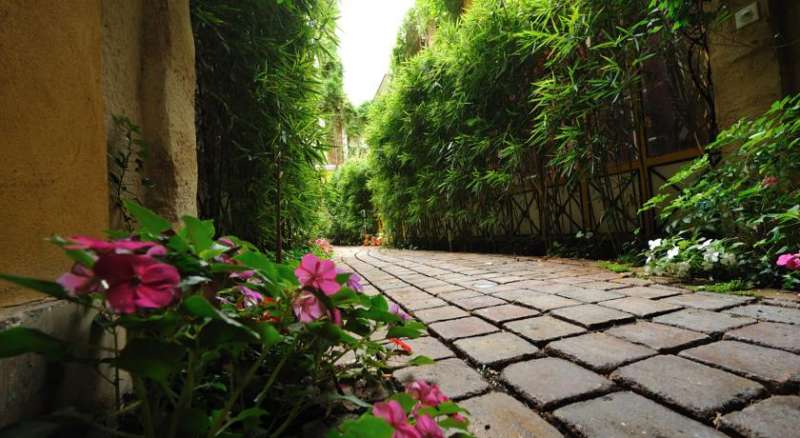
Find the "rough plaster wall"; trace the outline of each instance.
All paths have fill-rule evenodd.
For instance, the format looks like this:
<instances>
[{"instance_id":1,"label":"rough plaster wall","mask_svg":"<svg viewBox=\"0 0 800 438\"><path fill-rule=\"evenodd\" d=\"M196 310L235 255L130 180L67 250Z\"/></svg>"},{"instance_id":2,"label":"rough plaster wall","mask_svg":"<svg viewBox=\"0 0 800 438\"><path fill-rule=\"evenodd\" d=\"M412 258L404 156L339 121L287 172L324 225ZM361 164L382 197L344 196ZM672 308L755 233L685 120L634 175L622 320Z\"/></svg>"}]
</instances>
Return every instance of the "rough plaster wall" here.
<instances>
[{"instance_id":1,"label":"rough plaster wall","mask_svg":"<svg viewBox=\"0 0 800 438\"><path fill-rule=\"evenodd\" d=\"M156 186L147 192L146 204L174 222L183 214L197 215L197 167L194 99L196 84L194 43L190 19L189 0L144 0L144 15L141 101L145 139L151 147L146 166L148 176Z\"/></svg>"},{"instance_id":2,"label":"rough plaster wall","mask_svg":"<svg viewBox=\"0 0 800 438\"><path fill-rule=\"evenodd\" d=\"M49 235L100 234L108 227L106 149L101 71L101 17L99 1L57 2L42 0L2 0L0 4L0 137L0 163L4 164L0 182L0 271L42 278L53 278L69 268L70 263L59 249L43 240ZM27 355L0 361L0 427L23 416L34 415L53 407L68 404L93 405L108 399L108 388L92 370L70 365L46 365L39 357ZM68 304L45 301L39 304L15 305L43 299L36 293L0 282L0 329L12 325L24 325L81 343L88 341L91 318Z\"/></svg>"},{"instance_id":3,"label":"rough plaster wall","mask_svg":"<svg viewBox=\"0 0 800 438\"><path fill-rule=\"evenodd\" d=\"M0 272L48 278L54 278L70 266L61 250L42 240L52 234L99 234L108 227L106 158L100 52L100 1L56 2L44 0L2 0L0 4L0 112L0 163L4 163L0 190ZM0 306L17 304L41 297L37 294L0 282Z\"/></svg>"},{"instance_id":4,"label":"rough plaster wall","mask_svg":"<svg viewBox=\"0 0 800 438\"><path fill-rule=\"evenodd\" d=\"M142 109L140 103L139 91L141 84L143 13L143 0L102 0L102 52L103 86L105 98L105 125L109 150L112 155L127 148L124 136L125 132L113 123L112 116L125 116L138 126L142 127ZM133 166L129 166L125 179L125 188L134 193L136 198L143 199L141 176L133 172ZM123 228L124 222L117 206L110 202L111 228L118 229Z\"/></svg>"},{"instance_id":5,"label":"rough plaster wall","mask_svg":"<svg viewBox=\"0 0 800 438\"><path fill-rule=\"evenodd\" d=\"M774 37L776 28L773 17L769 15L768 0L758 0L760 20L739 30L735 29L733 14L741 8L753 2L753 0L726 0L726 4L731 15L729 19L713 28L709 38L713 80L715 93L717 115L720 128L725 129L741 118L755 116L765 111L775 101L782 97L781 71ZM712 7L719 5L721 0L714 0Z\"/></svg>"}]
</instances>

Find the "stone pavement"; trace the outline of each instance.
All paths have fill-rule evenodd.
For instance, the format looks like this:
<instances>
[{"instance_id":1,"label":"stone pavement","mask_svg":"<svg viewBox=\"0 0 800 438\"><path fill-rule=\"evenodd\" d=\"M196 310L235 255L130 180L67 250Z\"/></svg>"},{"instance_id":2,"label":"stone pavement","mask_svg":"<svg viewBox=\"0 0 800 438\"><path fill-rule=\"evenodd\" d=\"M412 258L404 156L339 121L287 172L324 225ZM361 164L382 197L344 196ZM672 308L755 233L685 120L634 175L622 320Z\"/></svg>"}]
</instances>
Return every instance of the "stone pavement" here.
<instances>
[{"instance_id":1,"label":"stone pavement","mask_svg":"<svg viewBox=\"0 0 800 438\"><path fill-rule=\"evenodd\" d=\"M474 434L479 437L549 437L572 436L595 437L800 437L800 308L793 302L717 294L699 293L615 274L578 261L495 255L360 248L337 248L337 255L368 282L366 293L382 293L428 325L430 336L409 341L416 355L426 355L437 361L432 365L407 366L407 360L392 361L399 382L419 377L434 381L471 412Z\"/></svg>"}]
</instances>

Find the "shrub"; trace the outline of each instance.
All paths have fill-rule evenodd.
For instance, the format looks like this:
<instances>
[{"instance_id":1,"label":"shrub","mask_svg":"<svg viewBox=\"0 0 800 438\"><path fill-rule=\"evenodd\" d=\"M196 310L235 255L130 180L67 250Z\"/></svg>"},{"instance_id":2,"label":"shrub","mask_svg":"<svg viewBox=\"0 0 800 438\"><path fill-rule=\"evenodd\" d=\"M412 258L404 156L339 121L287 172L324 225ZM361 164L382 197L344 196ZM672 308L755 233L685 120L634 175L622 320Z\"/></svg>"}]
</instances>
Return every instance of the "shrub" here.
<instances>
[{"instance_id":1,"label":"shrub","mask_svg":"<svg viewBox=\"0 0 800 438\"><path fill-rule=\"evenodd\" d=\"M330 217L330 227L327 234L336 244L361 244L364 236L368 234L375 234L377 230L377 223L372 202L372 193L368 187L368 182L372 174L368 162L364 159L350 159L336 170L327 185L326 203Z\"/></svg>"},{"instance_id":2,"label":"shrub","mask_svg":"<svg viewBox=\"0 0 800 438\"><path fill-rule=\"evenodd\" d=\"M307 253L296 267L276 264L250 244L233 237L216 238L212 222L184 216L184 227L174 232L168 221L129 201L128 208L141 227L135 234L108 241L79 236L53 239L75 262L73 269L54 282L5 275L1 278L96 311L95 324L114 337L125 331L128 343L122 347L99 350L99 357L89 358L72 344L33 329L16 327L0 332L0 359L33 351L56 363L75 361L97 366L110 365L116 372L111 380L117 390L117 409L107 415L86 416L62 414L59 419L82 420L111 435L157 437L224 436L228 437L300 435L300 426L316 421L335 422L345 400L364 406L364 402L342 390L354 378L384 386L379 372L390 352L375 336L376 329L388 328L388 337L417 337L424 326L388 304L384 297L362 295L359 276L338 271L334 263ZM346 354L354 354L360 365L355 377L346 369L334 365ZM128 398L120 395L120 369L130 373L134 391ZM393 425L375 417L371 422L390 432L368 436L391 436ZM439 423L444 427L465 427L465 421L453 426L447 417ZM424 363L431 360L420 356L411 362ZM453 406L446 413L458 412Z\"/></svg>"},{"instance_id":3,"label":"shrub","mask_svg":"<svg viewBox=\"0 0 800 438\"><path fill-rule=\"evenodd\" d=\"M800 95L779 100L763 115L753 120L742 120L720 134L717 140L708 146L705 155L671 178L663 188L661 194L648 201L644 209L660 208L659 217L665 224L666 238L662 241L654 241L647 252L649 269L657 273L668 272L688 276L707 276L716 279L741 278L762 286L800 287L800 275L776 263L780 255L800 251ZM670 189L685 186L676 197L669 194ZM721 154L726 155L719 165L713 164Z\"/></svg>"}]
</instances>

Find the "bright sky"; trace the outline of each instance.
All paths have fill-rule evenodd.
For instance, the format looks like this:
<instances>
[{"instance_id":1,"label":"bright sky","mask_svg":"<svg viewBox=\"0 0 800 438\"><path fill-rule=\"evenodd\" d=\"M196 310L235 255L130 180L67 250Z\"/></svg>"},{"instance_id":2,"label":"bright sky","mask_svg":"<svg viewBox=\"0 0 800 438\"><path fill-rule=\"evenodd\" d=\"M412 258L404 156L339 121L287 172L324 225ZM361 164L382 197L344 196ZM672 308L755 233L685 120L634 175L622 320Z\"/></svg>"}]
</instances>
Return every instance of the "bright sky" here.
<instances>
[{"instance_id":1,"label":"bright sky","mask_svg":"<svg viewBox=\"0 0 800 438\"><path fill-rule=\"evenodd\" d=\"M340 0L340 18L338 22L338 33L340 41L339 53L344 66L344 91L352 103L357 106L365 101L372 99L384 75L389 69L391 51L394 46L399 28L407 11L414 5L414 0Z\"/></svg>"}]
</instances>

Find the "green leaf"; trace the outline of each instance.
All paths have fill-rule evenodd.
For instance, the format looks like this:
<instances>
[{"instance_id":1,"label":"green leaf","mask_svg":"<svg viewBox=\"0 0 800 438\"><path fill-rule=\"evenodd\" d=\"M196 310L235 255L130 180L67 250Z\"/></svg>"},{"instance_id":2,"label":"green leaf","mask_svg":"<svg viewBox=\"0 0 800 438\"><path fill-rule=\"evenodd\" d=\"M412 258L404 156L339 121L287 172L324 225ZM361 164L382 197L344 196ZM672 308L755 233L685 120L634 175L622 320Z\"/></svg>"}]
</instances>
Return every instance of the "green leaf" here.
<instances>
[{"instance_id":1,"label":"green leaf","mask_svg":"<svg viewBox=\"0 0 800 438\"><path fill-rule=\"evenodd\" d=\"M329 438L335 437L340 438L391 438L394 432L394 430L390 424L383 419L370 414L364 414L356 420L346 421L339 428L340 432L333 431L329 434Z\"/></svg>"},{"instance_id":2,"label":"green leaf","mask_svg":"<svg viewBox=\"0 0 800 438\"><path fill-rule=\"evenodd\" d=\"M150 210L131 200L124 200L123 202L126 210L137 220L141 232L148 234L152 236L158 235L165 231L171 229L171 225L169 221Z\"/></svg>"},{"instance_id":3,"label":"green leaf","mask_svg":"<svg viewBox=\"0 0 800 438\"><path fill-rule=\"evenodd\" d=\"M250 268L258 271L267 278L274 283L277 283L281 277L278 270L279 265L269 260L267 256L262 253L253 251L249 251L235 257L234 259L240 262L244 265Z\"/></svg>"},{"instance_id":4,"label":"green leaf","mask_svg":"<svg viewBox=\"0 0 800 438\"><path fill-rule=\"evenodd\" d=\"M36 279L5 274L0 274L0 279L43 293L61 299L72 299L67 293L62 286L55 282Z\"/></svg>"},{"instance_id":5,"label":"green leaf","mask_svg":"<svg viewBox=\"0 0 800 438\"><path fill-rule=\"evenodd\" d=\"M269 323L259 323L254 328L255 332L259 334L262 342L265 346L270 347L280 342L284 338L273 325Z\"/></svg>"},{"instance_id":6,"label":"green leaf","mask_svg":"<svg viewBox=\"0 0 800 438\"><path fill-rule=\"evenodd\" d=\"M178 436L187 437L197 437L206 435L210 427L210 421L208 415L204 410L196 408L181 410L180 413L180 419L178 423ZM178 415L178 412L171 414L174 415Z\"/></svg>"},{"instance_id":7,"label":"green leaf","mask_svg":"<svg viewBox=\"0 0 800 438\"><path fill-rule=\"evenodd\" d=\"M415 406L417 405L418 401L409 394L405 392L401 392L393 395L388 399L392 400L397 401L403 408L406 413L410 414Z\"/></svg>"},{"instance_id":8,"label":"green leaf","mask_svg":"<svg viewBox=\"0 0 800 438\"><path fill-rule=\"evenodd\" d=\"M252 335L256 335L252 330L223 312L217 309L203 297L199 295L194 295L187 298L183 301L183 308L190 314L197 317L205 318L209 318L213 320L221 320L230 325L244 329L251 333Z\"/></svg>"},{"instance_id":9,"label":"green leaf","mask_svg":"<svg viewBox=\"0 0 800 438\"><path fill-rule=\"evenodd\" d=\"M215 232L214 226L212 220L202 220L189 216L183 216L182 219L184 221L185 225L186 238L194 248L196 253L200 254L209 249L215 244L213 239Z\"/></svg>"},{"instance_id":10,"label":"green leaf","mask_svg":"<svg viewBox=\"0 0 800 438\"><path fill-rule=\"evenodd\" d=\"M412 359L408 362L410 365L414 365L418 366L423 365L428 365L433 364L436 362L434 360L426 356L422 355L418 355Z\"/></svg>"},{"instance_id":11,"label":"green leaf","mask_svg":"<svg viewBox=\"0 0 800 438\"><path fill-rule=\"evenodd\" d=\"M180 368L185 352L182 346L174 343L150 338L135 338L130 339L118 358L117 363L119 367L137 375L163 383L167 383L167 379Z\"/></svg>"},{"instance_id":12,"label":"green leaf","mask_svg":"<svg viewBox=\"0 0 800 438\"><path fill-rule=\"evenodd\" d=\"M425 326L417 321L408 321L403 325L390 328L387 334L387 337L400 338L416 338L424 334Z\"/></svg>"},{"instance_id":13,"label":"green leaf","mask_svg":"<svg viewBox=\"0 0 800 438\"><path fill-rule=\"evenodd\" d=\"M246 344L257 340L252 336L252 332L243 328L228 324L224 321L215 319L204 325L198 337L198 342L202 347L210 349L223 347L224 348L236 345Z\"/></svg>"},{"instance_id":14,"label":"green leaf","mask_svg":"<svg viewBox=\"0 0 800 438\"><path fill-rule=\"evenodd\" d=\"M54 361L63 360L68 351L67 346L64 342L38 330L22 327L14 327L7 330L0 332L0 358L12 357L27 353L37 353L42 355L49 361Z\"/></svg>"}]
</instances>

